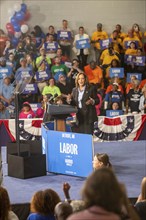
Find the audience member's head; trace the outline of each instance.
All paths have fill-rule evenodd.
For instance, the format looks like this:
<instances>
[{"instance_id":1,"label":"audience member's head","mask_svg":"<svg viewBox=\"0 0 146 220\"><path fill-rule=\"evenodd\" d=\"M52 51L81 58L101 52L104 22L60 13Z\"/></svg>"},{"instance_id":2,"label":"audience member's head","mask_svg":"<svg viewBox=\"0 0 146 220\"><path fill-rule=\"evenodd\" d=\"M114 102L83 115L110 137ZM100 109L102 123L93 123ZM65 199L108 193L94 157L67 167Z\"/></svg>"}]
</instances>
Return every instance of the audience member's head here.
<instances>
[{"instance_id":1,"label":"audience member's head","mask_svg":"<svg viewBox=\"0 0 146 220\"><path fill-rule=\"evenodd\" d=\"M72 206L73 212L73 213L81 211L85 209L85 204L83 200L72 200L70 204Z\"/></svg>"},{"instance_id":2,"label":"audience member's head","mask_svg":"<svg viewBox=\"0 0 146 220\"><path fill-rule=\"evenodd\" d=\"M5 219L7 220L9 215L9 211L11 210L10 202L8 193L6 189L0 186L0 218L1 220L5 220Z\"/></svg>"},{"instance_id":3,"label":"audience member's head","mask_svg":"<svg viewBox=\"0 0 146 220\"><path fill-rule=\"evenodd\" d=\"M61 202L61 200L59 196L54 190L50 189L47 189L43 191L44 197L44 206L46 213L50 214L54 214L54 210L56 205L60 202Z\"/></svg>"},{"instance_id":4,"label":"audience member's head","mask_svg":"<svg viewBox=\"0 0 146 220\"><path fill-rule=\"evenodd\" d=\"M112 170L104 167L96 170L88 177L85 183L82 193L82 197L85 202L86 209L87 208L94 206L98 206L101 207L105 210L111 212L119 214L121 214L121 210L123 197L123 192L119 183L117 179Z\"/></svg>"},{"instance_id":5,"label":"audience member's head","mask_svg":"<svg viewBox=\"0 0 146 220\"><path fill-rule=\"evenodd\" d=\"M56 220L66 220L68 216L72 214L73 210L72 211L72 206L67 202L59 202L55 207L55 212L54 210L55 214Z\"/></svg>"},{"instance_id":6,"label":"audience member's head","mask_svg":"<svg viewBox=\"0 0 146 220\"><path fill-rule=\"evenodd\" d=\"M93 163L93 167L95 170L101 168L102 167L106 167L111 168L112 166L110 162L109 157L106 153L98 153L94 156Z\"/></svg>"},{"instance_id":7,"label":"audience member's head","mask_svg":"<svg viewBox=\"0 0 146 220\"><path fill-rule=\"evenodd\" d=\"M146 201L146 178L145 176L142 180L141 185L141 199Z\"/></svg>"}]
</instances>

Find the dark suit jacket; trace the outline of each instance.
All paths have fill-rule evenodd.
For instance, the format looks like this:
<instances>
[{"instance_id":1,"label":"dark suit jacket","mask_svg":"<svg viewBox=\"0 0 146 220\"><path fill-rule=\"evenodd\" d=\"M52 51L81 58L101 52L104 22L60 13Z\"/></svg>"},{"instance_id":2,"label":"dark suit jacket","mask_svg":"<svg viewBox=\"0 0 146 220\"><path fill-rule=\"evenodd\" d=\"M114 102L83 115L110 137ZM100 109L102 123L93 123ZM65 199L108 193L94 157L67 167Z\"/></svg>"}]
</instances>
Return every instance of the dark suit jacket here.
<instances>
[{"instance_id":1,"label":"dark suit jacket","mask_svg":"<svg viewBox=\"0 0 146 220\"><path fill-rule=\"evenodd\" d=\"M94 123L92 122L96 121L97 117L95 106L96 105L99 103L99 99L97 95L97 93L94 87L95 86L89 85L87 85L84 92L83 97L81 101L82 105L82 112L84 115L88 123ZM73 98L73 104L74 104L79 108L78 98L79 92L78 93L78 88L76 88L78 87L74 88L72 92ZM86 105L86 101L89 100L90 96L95 102L94 105ZM78 111L77 116L77 120L80 121L80 111Z\"/></svg>"}]
</instances>

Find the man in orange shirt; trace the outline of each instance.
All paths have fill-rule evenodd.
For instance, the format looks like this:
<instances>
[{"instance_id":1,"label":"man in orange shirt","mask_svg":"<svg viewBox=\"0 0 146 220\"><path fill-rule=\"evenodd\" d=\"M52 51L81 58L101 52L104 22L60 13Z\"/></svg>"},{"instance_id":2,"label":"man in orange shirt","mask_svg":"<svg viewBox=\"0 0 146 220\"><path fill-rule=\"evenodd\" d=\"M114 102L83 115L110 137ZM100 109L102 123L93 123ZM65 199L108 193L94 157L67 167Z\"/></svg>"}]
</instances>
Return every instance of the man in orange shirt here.
<instances>
[{"instance_id":1,"label":"man in orange shirt","mask_svg":"<svg viewBox=\"0 0 146 220\"><path fill-rule=\"evenodd\" d=\"M95 84L100 83L101 85L103 77L102 69L98 66L97 66L95 61L91 61L90 64L84 67L85 74L87 75L89 83L91 83Z\"/></svg>"}]
</instances>

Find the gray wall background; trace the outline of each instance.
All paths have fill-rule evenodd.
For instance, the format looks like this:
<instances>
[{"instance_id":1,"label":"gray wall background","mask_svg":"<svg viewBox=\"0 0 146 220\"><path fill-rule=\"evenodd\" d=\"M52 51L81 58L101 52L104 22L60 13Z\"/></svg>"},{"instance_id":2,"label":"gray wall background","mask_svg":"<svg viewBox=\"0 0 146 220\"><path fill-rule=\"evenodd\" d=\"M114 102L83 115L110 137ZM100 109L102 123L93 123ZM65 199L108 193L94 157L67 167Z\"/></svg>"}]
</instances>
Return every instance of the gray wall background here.
<instances>
[{"instance_id":1,"label":"gray wall background","mask_svg":"<svg viewBox=\"0 0 146 220\"><path fill-rule=\"evenodd\" d=\"M13 8L15 4L20 4L23 2L27 5L29 10L31 14L31 18L28 23L31 31L32 27L37 24L41 26L46 33L49 25L54 25L56 30L60 28L62 19L67 19L69 23L69 26L76 34L79 26L84 26L87 33L90 35L96 30L96 24L100 21L103 25L103 29L107 31L110 34L114 29L117 23L121 24L124 32L126 32L134 23L138 23L142 31L146 30L146 0L93 0L63 0L65 1L59 0L52 0L54 1L46 0L0 0L0 28L5 29L6 23L9 23L8 9Z\"/></svg>"}]
</instances>

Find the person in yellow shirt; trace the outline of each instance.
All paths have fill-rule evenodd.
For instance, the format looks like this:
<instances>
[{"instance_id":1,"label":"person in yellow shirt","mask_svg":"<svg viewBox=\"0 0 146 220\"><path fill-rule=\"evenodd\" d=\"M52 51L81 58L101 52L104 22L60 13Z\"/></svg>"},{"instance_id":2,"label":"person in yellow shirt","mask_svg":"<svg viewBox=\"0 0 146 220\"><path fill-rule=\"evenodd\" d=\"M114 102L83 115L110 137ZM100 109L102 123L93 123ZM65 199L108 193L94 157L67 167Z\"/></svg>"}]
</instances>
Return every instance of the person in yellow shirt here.
<instances>
[{"instance_id":1,"label":"person in yellow shirt","mask_svg":"<svg viewBox=\"0 0 146 220\"><path fill-rule=\"evenodd\" d=\"M125 52L126 55L137 55L137 50L136 43L132 41L129 46L129 47Z\"/></svg>"},{"instance_id":2,"label":"person in yellow shirt","mask_svg":"<svg viewBox=\"0 0 146 220\"><path fill-rule=\"evenodd\" d=\"M123 41L124 38L127 37L127 34L123 32L121 32L122 27L121 26L120 24L117 24L115 28L115 29L118 33L118 37Z\"/></svg>"},{"instance_id":3,"label":"person in yellow shirt","mask_svg":"<svg viewBox=\"0 0 146 220\"><path fill-rule=\"evenodd\" d=\"M124 38L123 43L123 48L126 49L126 43L129 42L130 44L131 41L136 42L138 42L138 46L137 44L138 47L142 47L142 43L137 36L134 36L134 33L132 29L128 31L128 37Z\"/></svg>"},{"instance_id":4,"label":"person in yellow shirt","mask_svg":"<svg viewBox=\"0 0 146 220\"><path fill-rule=\"evenodd\" d=\"M133 24L132 28L134 36L138 37L141 42L142 39L142 31L141 33L139 25L135 23L136 24Z\"/></svg>"},{"instance_id":5,"label":"person in yellow shirt","mask_svg":"<svg viewBox=\"0 0 146 220\"><path fill-rule=\"evenodd\" d=\"M114 50L113 46L113 42L109 44L108 49L105 49L102 53L100 57L100 60L102 67L106 69L109 65L110 66L111 63L113 59L120 60L120 54L116 51Z\"/></svg>"},{"instance_id":6,"label":"person in yellow shirt","mask_svg":"<svg viewBox=\"0 0 146 220\"><path fill-rule=\"evenodd\" d=\"M102 29L102 25L103 24L99 23L97 25L97 31L95 31L92 35L91 40L91 44L92 42L95 52L95 54L97 65L99 65L99 58L101 53L100 40L103 40L108 38L108 34L104 31Z\"/></svg>"},{"instance_id":7,"label":"person in yellow shirt","mask_svg":"<svg viewBox=\"0 0 146 220\"><path fill-rule=\"evenodd\" d=\"M113 46L114 50L118 51L120 54L122 50L122 39L118 37L118 31L116 30L115 29L110 37L112 38Z\"/></svg>"}]
</instances>

